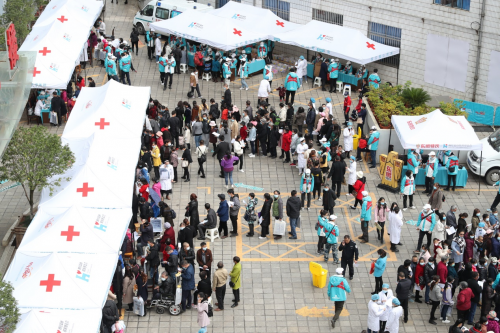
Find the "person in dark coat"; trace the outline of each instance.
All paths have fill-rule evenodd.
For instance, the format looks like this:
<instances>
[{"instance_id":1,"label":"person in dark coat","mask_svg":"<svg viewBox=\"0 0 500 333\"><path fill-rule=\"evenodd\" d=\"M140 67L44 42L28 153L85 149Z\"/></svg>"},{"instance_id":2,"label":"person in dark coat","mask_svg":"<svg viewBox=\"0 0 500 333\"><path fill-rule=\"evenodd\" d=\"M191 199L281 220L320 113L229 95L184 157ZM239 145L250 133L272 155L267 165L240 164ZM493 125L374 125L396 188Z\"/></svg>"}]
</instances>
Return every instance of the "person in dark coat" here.
<instances>
[{"instance_id":1,"label":"person in dark coat","mask_svg":"<svg viewBox=\"0 0 500 333\"><path fill-rule=\"evenodd\" d=\"M66 114L65 109L66 111L66 107L64 102L61 97L57 96L57 92L53 92L53 97L51 101L51 110L57 113L58 122L58 126L60 126L62 122L62 116Z\"/></svg>"},{"instance_id":2,"label":"person in dark coat","mask_svg":"<svg viewBox=\"0 0 500 333\"><path fill-rule=\"evenodd\" d=\"M482 287L478 284L479 274L476 272L472 272L472 277L468 280L467 281L468 286L472 291L474 295L474 296L471 300L471 307L469 311L468 325L472 325L474 321L474 317L478 303L480 302L480 298L482 293ZM484 303L484 298L483 301Z\"/></svg>"},{"instance_id":3,"label":"person in dark coat","mask_svg":"<svg viewBox=\"0 0 500 333\"><path fill-rule=\"evenodd\" d=\"M146 258L146 259L150 264L150 275L155 285L158 285L158 268L160 264L159 252L159 248L158 244L155 243L154 240L148 240L149 248Z\"/></svg>"},{"instance_id":4,"label":"person in dark coat","mask_svg":"<svg viewBox=\"0 0 500 333\"><path fill-rule=\"evenodd\" d=\"M329 64L329 60L328 59L324 61L326 62L321 63L321 67L319 75L322 81L322 91L326 91L325 84L326 86L327 81L327 77Z\"/></svg>"},{"instance_id":5,"label":"person in dark coat","mask_svg":"<svg viewBox=\"0 0 500 333\"><path fill-rule=\"evenodd\" d=\"M223 102L224 106L221 107L226 108L228 109L231 107L232 103L231 92L227 84L225 84L224 87L225 91L223 97Z\"/></svg>"},{"instance_id":6,"label":"person in dark coat","mask_svg":"<svg viewBox=\"0 0 500 333\"><path fill-rule=\"evenodd\" d=\"M143 254L143 247L148 245L148 241L153 241L154 237L153 231L153 227L148 220L143 220L140 225L140 229L141 235L140 239L141 239L140 245L142 245L138 247L138 253L141 257Z\"/></svg>"},{"instance_id":7,"label":"person in dark coat","mask_svg":"<svg viewBox=\"0 0 500 333\"><path fill-rule=\"evenodd\" d=\"M264 196L265 200L261 211L261 216L263 220L261 224L261 235L258 239L267 239L266 237L269 233L270 220L271 216L271 212L272 202L271 197L269 193L265 193Z\"/></svg>"},{"instance_id":8,"label":"person in dark coat","mask_svg":"<svg viewBox=\"0 0 500 333\"><path fill-rule=\"evenodd\" d=\"M107 300L102 310L102 322L104 327L104 331L105 333L109 333L113 332L111 327L118 321L119 321L119 316L117 308L115 302L112 300Z\"/></svg>"},{"instance_id":9,"label":"person in dark coat","mask_svg":"<svg viewBox=\"0 0 500 333\"><path fill-rule=\"evenodd\" d=\"M182 52L180 48L178 47L172 52L176 63L175 72L176 74L180 74L180 65L182 56Z\"/></svg>"},{"instance_id":10,"label":"person in dark coat","mask_svg":"<svg viewBox=\"0 0 500 333\"><path fill-rule=\"evenodd\" d=\"M193 243L194 233L193 229L187 226L185 222L187 221L187 219L183 219L185 220L180 224L180 229L178 233L178 244L181 244L181 247L184 243L188 243L191 248L194 248Z\"/></svg>"},{"instance_id":11,"label":"person in dark coat","mask_svg":"<svg viewBox=\"0 0 500 333\"><path fill-rule=\"evenodd\" d=\"M484 281L482 294L481 309L481 316L485 316L490 312L495 294L492 285L494 281L494 279L489 278Z\"/></svg>"},{"instance_id":12,"label":"person in dark coat","mask_svg":"<svg viewBox=\"0 0 500 333\"><path fill-rule=\"evenodd\" d=\"M265 119L262 119L256 126L256 134L258 142L260 145L262 152L262 156L266 156L268 152L267 151L267 147L268 129L267 125L265 123Z\"/></svg>"},{"instance_id":13,"label":"person in dark coat","mask_svg":"<svg viewBox=\"0 0 500 333\"><path fill-rule=\"evenodd\" d=\"M198 205L197 196L194 192L190 196L190 201L188 205L186 207L186 217L190 217L190 225L194 227L197 231L199 223L200 222L199 217Z\"/></svg>"},{"instance_id":14,"label":"person in dark coat","mask_svg":"<svg viewBox=\"0 0 500 333\"><path fill-rule=\"evenodd\" d=\"M328 183L324 185L323 194L323 209L329 211L330 215L332 215L334 211L335 203L335 199L336 201L337 197L330 187Z\"/></svg>"},{"instance_id":15,"label":"person in dark coat","mask_svg":"<svg viewBox=\"0 0 500 333\"><path fill-rule=\"evenodd\" d=\"M498 261L497 257L492 256L490 264L488 266L488 275L487 273L488 278L496 279L496 277L498 273ZM494 240L496 240L495 238Z\"/></svg>"},{"instance_id":16,"label":"person in dark coat","mask_svg":"<svg viewBox=\"0 0 500 333\"><path fill-rule=\"evenodd\" d=\"M223 168L221 164L221 162L226 153L231 151L231 147L230 143L224 141L225 138L224 135L220 135L219 138L219 143L215 149L213 154L212 157L217 156L217 158L219 162L220 169L220 173L219 177L224 179L224 173Z\"/></svg>"},{"instance_id":17,"label":"person in dark coat","mask_svg":"<svg viewBox=\"0 0 500 333\"><path fill-rule=\"evenodd\" d=\"M116 295L117 307L120 311L122 307L123 287L123 279L121 262L122 261L118 260L112 282L114 292Z\"/></svg>"},{"instance_id":18,"label":"person in dark coat","mask_svg":"<svg viewBox=\"0 0 500 333\"><path fill-rule=\"evenodd\" d=\"M204 240L205 238L205 231L208 229L213 229L217 227L217 216L214 210L212 209L211 208L209 203L205 203L205 208L207 212L206 222L202 223L199 224L198 229L199 231L198 240Z\"/></svg>"},{"instance_id":19,"label":"person in dark coat","mask_svg":"<svg viewBox=\"0 0 500 333\"><path fill-rule=\"evenodd\" d=\"M188 162L188 166L187 167L183 167L184 174L183 175L181 178L186 180L183 182L189 182L190 180L189 165L193 162L191 154L190 149L186 148L186 145L181 145L180 148L183 152L181 157L182 161L186 161Z\"/></svg>"},{"instance_id":20,"label":"person in dark coat","mask_svg":"<svg viewBox=\"0 0 500 333\"><path fill-rule=\"evenodd\" d=\"M181 262L185 260L186 261L192 265L194 266L195 258L195 253L193 248L187 243L183 243L182 246L181 250L179 252L179 259Z\"/></svg>"},{"instance_id":21,"label":"person in dark coat","mask_svg":"<svg viewBox=\"0 0 500 333\"><path fill-rule=\"evenodd\" d=\"M185 260L181 262L182 274L181 273L182 281L182 299L181 303L182 307L181 313L185 312L186 309L190 309L192 304L191 299L191 291L195 289L195 285L194 270L193 266Z\"/></svg>"},{"instance_id":22,"label":"person in dark coat","mask_svg":"<svg viewBox=\"0 0 500 333\"><path fill-rule=\"evenodd\" d=\"M138 50L139 34L136 28L133 28L131 34L130 33L131 48L132 54L134 51L134 46L135 48L136 55L138 55Z\"/></svg>"},{"instance_id":23,"label":"person in dark coat","mask_svg":"<svg viewBox=\"0 0 500 333\"><path fill-rule=\"evenodd\" d=\"M337 192L336 193L337 197L340 197L341 185L343 181L346 169L345 164L341 161L340 156L335 156L335 160L331 168L327 178L327 181L332 180L332 190Z\"/></svg>"},{"instance_id":24,"label":"person in dark coat","mask_svg":"<svg viewBox=\"0 0 500 333\"><path fill-rule=\"evenodd\" d=\"M277 157L277 153L276 148L278 144L279 136L279 135L278 131L274 125L275 124L270 123L268 126L268 145L271 159L276 159Z\"/></svg>"},{"instance_id":25,"label":"person in dark coat","mask_svg":"<svg viewBox=\"0 0 500 333\"><path fill-rule=\"evenodd\" d=\"M210 297L212 293L212 289L211 282L209 278L208 279L209 275L206 271L201 271L199 274L200 280L198 283L196 290L193 297L195 297L194 298L193 302L196 306L198 302L197 297L200 292L202 292L209 297Z\"/></svg>"},{"instance_id":26,"label":"person in dark coat","mask_svg":"<svg viewBox=\"0 0 500 333\"><path fill-rule=\"evenodd\" d=\"M138 287L138 291L137 293L138 297L140 296L143 300L145 305L148 299L148 285L147 287L148 280L147 276L144 272L142 268L141 269L138 278L136 279L136 283ZM144 306L144 317L146 314L146 306Z\"/></svg>"},{"instance_id":27,"label":"person in dark coat","mask_svg":"<svg viewBox=\"0 0 500 333\"><path fill-rule=\"evenodd\" d=\"M182 122L178 117L177 111L176 111L178 108L172 112L172 116L170 119L170 128L169 130L171 134L173 142L172 141L173 145L175 142L175 148L179 148L179 136L181 133Z\"/></svg>"}]
</instances>

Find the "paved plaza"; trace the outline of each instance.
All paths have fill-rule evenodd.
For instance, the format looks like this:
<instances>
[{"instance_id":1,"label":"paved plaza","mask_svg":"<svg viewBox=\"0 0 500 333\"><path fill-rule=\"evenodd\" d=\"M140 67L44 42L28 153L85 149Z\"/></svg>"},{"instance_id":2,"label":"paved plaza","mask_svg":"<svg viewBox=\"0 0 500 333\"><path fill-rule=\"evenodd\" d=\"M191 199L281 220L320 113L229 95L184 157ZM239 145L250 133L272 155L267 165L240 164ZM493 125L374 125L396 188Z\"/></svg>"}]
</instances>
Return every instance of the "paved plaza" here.
<instances>
[{"instance_id":1,"label":"paved plaza","mask_svg":"<svg viewBox=\"0 0 500 333\"><path fill-rule=\"evenodd\" d=\"M313 288L309 261L319 262L332 276L337 266L316 255L318 237L314 228L321 205L321 201L314 201L309 211L302 211L302 228L298 229L298 240L289 240L287 236L279 240L245 237L248 230L246 223L239 224L239 236L208 243L214 255L214 265L222 260L229 271L232 266L232 257L238 255L242 258L241 304L233 309L227 306L223 312L215 312L207 332L235 333L242 332L360 332L367 327L367 304L375 287L374 277L369 274L371 258L377 258L376 249L383 248L388 252L387 268L382 278L395 290L397 268L406 259L410 259L416 246L418 234L414 227L404 223L399 253L389 252L389 239L386 233L383 244L377 240L375 227L370 228L370 243L358 244L360 259L353 281L349 281L351 288L343 313L334 330L329 325L334 312L333 303L327 299L326 289ZM244 162L244 173L234 172L234 182L264 188L255 192L259 200L259 212L262 205L264 193L280 190L284 205L292 190L299 190L299 170L280 160L261 157L249 158L246 154ZM191 193L197 193L200 207L207 202L218 208L217 194L226 192L223 179L218 177L219 167L216 159L209 156L206 164L207 178L203 179L196 175L197 161L191 167L191 181L187 183L180 181L174 185L174 194L169 204L178 214L174 222L176 232ZM178 101L186 100L189 87L189 74L174 75L173 89L164 91L159 79L158 64L147 59L147 52L142 37L138 56L133 55L133 63L138 73L131 73L132 84L136 86L151 86L151 96L173 110ZM193 309L175 317L168 314L158 315L154 309L142 318L128 312L124 315L128 333L184 332L198 332L197 311ZM484 185L478 196L479 178L469 172L467 188L447 193L442 211L448 211L452 204L458 205L460 212L471 212L476 208L486 211L498 190ZM115 28L115 36L128 39L132 28L132 20L138 9L135 0L131 0L128 5L108 3L105 18L108 33ZM349 209L355 200L345 195L347 187L343 185L342 192L334 210L341 235L348 234L355 240L361 233L359 218L360 210ZM0 192L1 232L6 233L14 218L28 207L22 188L18 187ZM439 321L437 327L428 323L431 307L425 304L410 303L409 321L405 324L401 321L400 332L447 332L449 328ZM328 94L313 86L311 80L296 93L295 107L306 106L309 99L314 96L317 106L330 96L338 119L343 119L342 113L343 97L339 94ZM380 177L377 169L369 169L366 163L357 163L358 171L363 171L367 179L366 188L374 202L383 196L388 203L397 202L402 206L402 198L398 195L379 189ZM240 90L239 81L231 84L233 102L242 109L246 100L256 103L257 90L262 74L247 79L250 87L248 91ZM204 81L199 85L205 99L215 98L219 103L223 90L222 84ZM417 219L418 213L429 197L422 194L423 188L417 188L414 205L418 208L404 212L405 220ZM83 74L94 79L98 87L107 82L104 68L87 66ZM250 191L244 188L235 188L241 199L245 199ZM272 84L275 89L287 73L277 75ZM280 100L275 91L270 98L271 105L277 106ZM231 304L232 294L229 287L226 296L226 304ZM64 128L50 128L51 131L61 134ZM239 219L240 223L244 212L242 208ZM452 322L457 316L454 308ZM479 133L481 138L489 133ZM196 251L200 241L195 241ZM0 188L12 184L4 183Z\"/></svg>"}]
</instances>

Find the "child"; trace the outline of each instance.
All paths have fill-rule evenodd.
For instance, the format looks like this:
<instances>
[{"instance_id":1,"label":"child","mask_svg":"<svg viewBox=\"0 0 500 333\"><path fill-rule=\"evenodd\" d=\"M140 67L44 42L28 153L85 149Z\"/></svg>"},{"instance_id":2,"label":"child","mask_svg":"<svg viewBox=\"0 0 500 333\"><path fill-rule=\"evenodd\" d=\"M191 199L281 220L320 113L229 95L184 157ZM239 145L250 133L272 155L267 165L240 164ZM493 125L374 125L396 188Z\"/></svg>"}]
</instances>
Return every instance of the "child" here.
<instances>
[{"instance_id":1,"label":"child","mask_svg":"<svg viewBox=\"0 0 500 333\"><path fill-rule=\"evenodd\" d=\"M275 90L279 92L280 102L283 102L285 99L285 89L283 84L282 84Z\"/></svg>"}]
</instances>

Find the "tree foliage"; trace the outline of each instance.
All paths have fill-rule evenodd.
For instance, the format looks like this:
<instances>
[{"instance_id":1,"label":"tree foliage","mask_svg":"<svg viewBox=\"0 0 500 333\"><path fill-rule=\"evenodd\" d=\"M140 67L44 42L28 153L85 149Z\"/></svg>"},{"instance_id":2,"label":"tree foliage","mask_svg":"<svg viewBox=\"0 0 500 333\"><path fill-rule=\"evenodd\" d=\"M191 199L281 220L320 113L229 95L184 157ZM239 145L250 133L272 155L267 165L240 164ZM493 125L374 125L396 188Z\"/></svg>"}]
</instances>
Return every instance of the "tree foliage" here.
<instances>
[{"instance_id":1,"label":"tree foliage","mask_svg":"<svg viewBox=\"0 0 500 333\"><path fill-rule=\"evenodd\" d=\"M72 166L75 160L74 154L67 145L63 145L59 136L48 132L43 126L36 126L34 127L19 127L13 136L2 158L2 164L0 167L0 179L6 179L21 183L30 206L30 214L33 218L33 196L36 189L40 190L47 187L52 191L55 186L59 186L62 180L70 181L66 178L56 176L62 174Z\"/></svg>"},{"instance_id":2,"label":"tree foliage","mask_svg":"<svg viewBox=\"0 0 500 333\"><path fill-rule=\"evenodd\" d=\"M0 332L11 333L16 329L16 325L19 321L20 315L16 300L12 294L14 289L10 283L5 281L0 281Z\"/></svg>"},{"instance_id":3,"label":"tree foliage","mask_svg":"<svg viewBox=\"0 0 500 333\"><path fill-rule=\"evenodd\" d=\"M420 88L412 88L410 80L403 85L392 86L386 83L381 85L379 89L371 89L366 95L369 101L373 113L379 124L383 128L389 128L391 125L391 119L392 115L422 115L434 110L425 104L431 99L427 92ZM468 114L460 109L460 104L450 103L441 103L439 108L444 114L456 116L459 115L468 116Z\"/></svg>"}]
</instances>

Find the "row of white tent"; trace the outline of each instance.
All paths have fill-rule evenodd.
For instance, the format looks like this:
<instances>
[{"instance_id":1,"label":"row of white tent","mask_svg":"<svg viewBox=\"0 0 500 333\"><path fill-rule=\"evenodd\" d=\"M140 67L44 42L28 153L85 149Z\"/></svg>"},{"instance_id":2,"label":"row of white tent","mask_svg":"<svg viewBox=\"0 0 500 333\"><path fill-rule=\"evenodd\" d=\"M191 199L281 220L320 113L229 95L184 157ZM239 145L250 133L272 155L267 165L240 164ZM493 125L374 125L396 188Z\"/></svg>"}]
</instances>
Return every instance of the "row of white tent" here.
<instances>
[{"instance_id":1,"label":"row of white tent","mask_svg":"<svg viewBox=\"0 0 500 333\"><path fill-rule=\"evenodd\" d=\"M35 51L37 55L33 75L32 88L44 88L65 89L79 60L82 50L86 51L86 45L91 29L103 6L103 1L73 0L52 0L46 7L34 25L30 33L18 51Z\"/></svg>"},{"instance_id":2,"label":"row of white tent","mask_svg":"<svg viewBox=\"0 0 500 333\"><path fill-rule=\"evenodd\" d=\"M57 332L60 322L71 327L63 332L98 332L101 313L118 261L118 253L124 239L132 214L131 204L134 193L135 170L141 143L140 137L145 119L145 110L150 97L150 87L131 87L112 80L104 86L95 88L83 88L72 112L61 139L63 143L69 145L76 158L74 165L64 174L57 177L70 178L52 192L43 191L38 211L27 231L5 276L5 280L11 282L14 288L14 296L23 315L16 332Z\"/></svg>"},{"instance_id":3,"label":"row of white tent","mask_svg":"<svg viewBox=\"0 0 500 333\"><path fill-rule=\"evenodd\" d=\"M253 6L230 1L221 8L206 12L201 12L194 9L167 20L156 22L150 24L156 31L162 34L171 34L202 43L227 51L265 40L271 40L295 46L351 61L360 64L365 64L398 54L400 49L373 41L358 30L314 20L304 25L292 23L282 19L269 10Z\"/></svg>"}]
</instances>

